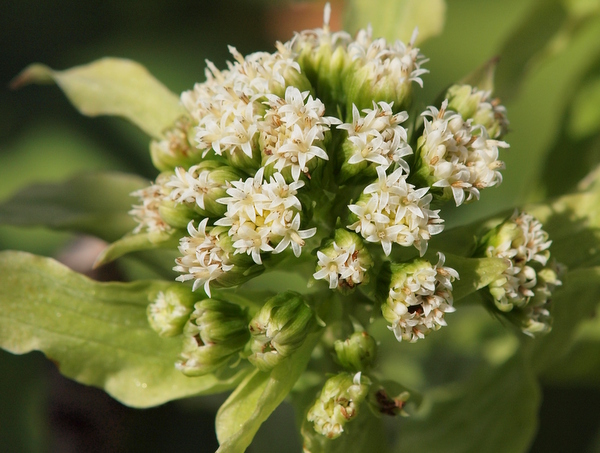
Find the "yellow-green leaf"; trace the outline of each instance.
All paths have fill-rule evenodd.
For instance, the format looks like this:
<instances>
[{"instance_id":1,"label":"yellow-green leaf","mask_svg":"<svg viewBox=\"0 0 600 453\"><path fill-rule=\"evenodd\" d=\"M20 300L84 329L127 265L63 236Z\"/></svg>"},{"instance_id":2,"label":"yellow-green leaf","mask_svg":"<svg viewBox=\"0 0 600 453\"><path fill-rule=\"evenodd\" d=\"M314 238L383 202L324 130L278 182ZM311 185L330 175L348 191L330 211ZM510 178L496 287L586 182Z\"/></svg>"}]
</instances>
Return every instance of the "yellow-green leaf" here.
<instances>
[{"instance_id":1,"label":"yellow-green leaf","mask_svg":"<svg viewBox=\"0 0 600 453\"><path fill-rule=\"evenodd\" d=\"M98 283L74 272L53 260L21 252L0 252L0 346L12 353L22 354L35 350L41 351L59 367L61 373L81 383L100 387L126 405L137 407L155 406L174 399L195 395L220 392L233 387L243 378L245 371L226 370L228 374L220 376L210 375L194 378L185 376L173 367L181 349L181 337L160 338L149 326L146 315L146 306L159 292L177 284L164 281L141 281L133 283Z\"/></svg>"},{"instance_id":2,"label":"yellow-green leaf","mask_svg":"<svg viewBox=\"0 0 600 453\"><path fill-rule=\"evenodd\" d=\"M43 84L55 82L63 91L75 107L82 113L89 116L108 115L120 116L132 122L152 137L161 138L164 130L173 124L185 111L179 102L179 98L152 76L142 65L127 59L111 58L104 58L94 62L62 71L57 71L41 64L32 64L20 73L10 85L15 89L32 83Z\"/></svg>"},{"instance_id":3,"label":"yellow-green leaf","mask_svg":"<svg viewBox=\"0 0 600 453\"><path fill-rule=\"evenodd\" d=\"M317 332L308 336L299 350L278 365L269 374L257 370L246 378L230 396L221 407L218 412L216 422L217 437L220 443L219 453L241 453L248 447L260 426L285 398L305 369L315 346L320 337L322 332Z\"/></svg>"}]
</instances>

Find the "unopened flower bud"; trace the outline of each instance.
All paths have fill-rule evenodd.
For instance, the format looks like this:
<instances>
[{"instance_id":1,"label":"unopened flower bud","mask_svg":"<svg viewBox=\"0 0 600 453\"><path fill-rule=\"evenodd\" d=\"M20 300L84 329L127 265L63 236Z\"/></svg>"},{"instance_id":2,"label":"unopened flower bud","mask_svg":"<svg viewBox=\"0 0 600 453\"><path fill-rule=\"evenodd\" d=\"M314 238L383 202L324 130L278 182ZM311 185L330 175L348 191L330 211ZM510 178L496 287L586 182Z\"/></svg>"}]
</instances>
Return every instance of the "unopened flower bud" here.
<instances>
[{"instance_id":1,"label":"unopened flower bud","mask_svg":"<svg viewBox=\"0 0 600 453\"><path fill-rule=\"evenodd\" d=\"M251 346L252 355L248 358L256 367L263 371L268 371L299 348L307 336L317 325L315 313L306 303L301 295L291 291L287 291L268 300L250 322L249 329L252 335Z\"/></svg>"},{"instance_id":2,"label":"unopened flower bud","mask_svg":"<svg viewBox=\"0 0 600 453\"><path fill-rule=\"evenodd\" d=\"M511 217L484 235L479 242L475 256L499 257L507 260L510 264L500 277L487 287L493 303L494 308L529 335L545 333L551 330L550 300L553 289L561 284L558 274L560 266L549 264L551 242L539 221L530 215L516 211Z\"/></svg>"},{"instance_id":3,"label":"unopened flower bud","mask_svg":"<svg viewBox=\"0 0 600 453\"><path fill-rule=\"evenodd\" d=\"M324 11L324 23L322 28L304 31L296 34L290 43L292 50L297 53L297 60L303 72L316 89L318 97L327 104L340 104L345 97L342 85L342 74L351 61L347 52L347 46L353 40L347 32L331 32L329 23L331 8L327 4Z\"/></svg>"},{"instance_id":4,"label":"unopened flower bud","mask_svg":"<svg viewBox=\"0 0 600 453\"><path fill-rule=\"evenodd\" d=\"M152 303L148 305L147 312L148 319L151 326L161 337L170 337L182 333L184 324L188 321L191 312L194 299L193 293L187 288L177 285L158 293Z\"/></svg>"},{"instance_id":5,"label":"unopened flower bud","mask_svg":"<svg viewBox=\"0 0 600 453\"><path fill-rule=\"evenodd\" d=\"M343 292L353 290L358 284L369 282L369 276L368 271L373 265L373 261L360 236L345 229L336 229L334 239L326 242L324 246L317 251L318 261L316 271L312 276L316 279L323 279L328 280L330 289L338 289Z\"/></svg>"},{"instance_id":6,"label":"unopened flower bud","mask_svg":"<svg viewBox=\"0 0 600 453\"><path fill-rule=\"evenodd\" d=\"M197 149L193 143L193 127L190 119L186 117L182 117L176 122L172 128L165 131L165 139L158 141L152 141L150 147L150 153L154 166L161 171L169 171L179 166L188 167L201 160L201 151Z\"/></svg>"},{"instance_id":7,"label":"unopened flower bud","mask_svg":"<svg viewBox=\"0 0 600 453\"><path fill-rule=\"evenodd\" d=\"M347 98L347 111L350 112L353 104L360 109L369 108L373 102L384 101L394 104L395 112L407 109L411 103L412 83L414 82L421 86L423 82L420 76L429 71L420 68L423 63L427 61L415 46L416 32L408 45L398 40L393 43L389 43L383 38L373 40L371 29L366 30L360 30L357 35L356 40L348 45L348 52L353 61L346 72L345 87Z\"/></svg>"},{"instance_id":8,"label":"unopened flower bud","mask_svg":"<svg viewBox=\"0 0 600 453\"><path fill-rule=\"evenodd\" d=\"M313 422L314 430L318 433L330 439L338 438L343 433L346 423L350 422L358 415L360 406L367 396L371 382L359 373L355 374L344 372L327 379L318 398L307 414L307 421Z\"/></svg>"},{"instance_id":9,"label":"unopened flower bud","mask_svg":"<svg viewBox=\"0 0 600 453\"><path fill-rule=\"evenodd\" d=\"M377 347L375 339L366 332L362 331L353 333L348 339L335 341L334 346L338 362L345 368L353 372L365 371L371 367L376 357Z\"/></svg>"},{"instance_id":10,"label":"unopened flower bud","mask_svg":"<svg viewBox=\"0 0 600 453\"><path fill-rule=\"evenodd\" d=\"M200 376L211 372L223 366L238 356L245 346L250 337L247 325L248 321L246 312L238 305L214 299L206 299L194 305L194 311L184 329L184 344L180 359L175 366L185 374L191 376Z\"/></svg>"},{"instance_id":11,"label":"unopened flower bud","mask_svg":"<svg viewBox=\"0 0 600 453\"><path fill-rule=\"evenodd\" d=\"M466 120L472 119L474 125L480 125L484 127L491 138L495 139L499 139L506 134L509 125L506 115L506 108L500 104L498 99L490 99L491 93L487 91L480 90L470 85L453 85L448 90L446 96L448 100L448 108L457 112Z\"/></svg>"},{"instance_id":12,"label":"unopened flower bud","mask_svg":"<svg viewBox=\"0 0 600 453\"><path fill-rule=\"evenodd\" d=\"M443 315L454 311L451 282L459 277L455 269L443 266L445 259L443 253L439 253L439 262L434 267L429 261L422 259L416 259L411 262L391 265L391 282L387 300L382 306L383 317L391 324L390 328L394 333L398 341L404 341L414 342L423 338L431 332L447 325Z\"/></svg>"}]
</instances>

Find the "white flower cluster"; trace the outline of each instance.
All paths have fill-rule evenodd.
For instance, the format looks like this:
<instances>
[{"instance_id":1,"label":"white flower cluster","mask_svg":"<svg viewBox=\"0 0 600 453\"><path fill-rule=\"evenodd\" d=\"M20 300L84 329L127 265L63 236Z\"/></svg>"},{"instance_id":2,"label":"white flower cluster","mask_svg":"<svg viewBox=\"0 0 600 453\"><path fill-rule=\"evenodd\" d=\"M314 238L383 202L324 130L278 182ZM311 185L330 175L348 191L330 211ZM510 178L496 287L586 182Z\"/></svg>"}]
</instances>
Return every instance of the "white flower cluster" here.
<instances>
[{"instance_id":1,"label":"white flower cluster","mask_svg":"<svg viewBox=\"0 0 600 453\"><path fill-rule=\"evenodd\" d=\"M329 289L335 289L339 286L345 285L351 288L363 282L367 268L363 262L359 258L359 252L355 250L356 246L353 242L349 247L341 247L334 241L332 245L332 253L327 254L317 250L317 255L318 259L317 268L321 268L312 275L316 280L323 279L329 280Z\"/></svg>"},{"instance_id":2,"label":"white flower cluster","mask_svg":"<svg viewBox=\"0 0 600 453\"><path fill-rule=\"evenodd\" d=\"M459 278L458 273L454 269L444 266L445 256L438 252L439 260L434 268L428 261L420 261L400 279L392 284L389 291L389 296L382 309L384 318L392 324L390 328L394 333L398 341L404 341L414 342L423 338L431 332L437 330L446 325L443 315L454 311L452 295L452 281Z\"/></svg>"},{"instance_id":3,"label":"white flower cluster","mask_svg":"<svg viewBox=\"0 0 600 453\"><path fill-rule=\"evenodd\" d=\"M469 201L479 199L481 189L497 185L502 182L502 174L497 170L504 169L504 163L498 160L498 148L505 148L509 145L502 141L490 139L485 128L480 125L472 126L472 120L464 120L460 114L447 109L448 102L444 101L440 110L431 106L421 115L432 119L425 119L425 128L420 152L423 163L429 167L430 173L435 181L433 187L450 188L457 206Z\"/></svg>"},{"instance_id":4,"label":"white flower cluster","mask_svg":"<svg viewBox=\"0 0 600 453\"><path fill-rule=\"evenodd\" d=\"M145 188L132 192L131 195L140 199L141 204L132 206L132 209L128 212L138 224L133 231L134 235L143 231L150 233L169 232L173 228L165 222L161 217L159 213L159 207L161 202L165 199L164 187L158 182Z\"/></svg>"},{"instance_id":5,"label":"white flower cluster","mask_svg":"<svg viewBox=\"0 0 600 453\"><path fill-rule=\"evenodd\" d=\"M198 148L204 149L206 154L211 148L218 155L228 152L233 155L241 150L247 157L252 158L256 147L255 140L259 130L258 126L265 109L263 103L267 95L276 92L282 92L286 84L285 76L300 73L300 66L292 57L289 51L283 46L279 46L279 51L272 54L264 52L257 52L244 57L231 46L230 51L235 59L235 63L228 63L229 69L220 72L211 62L207 62L207 82L195 84L194 89L181 94L181 100L197 124L195 136Z\"/></svg>"},{"instance_id":6,"label":"white flower cluster","mask_svg":"<svg viewBox=\"0 0 600 453\"><path fill-rule=\"evenodd\" d=\"M417 189L406 181L407 177L401 166L388 176L384 166L377 166L378 180L365 188L357 203L348 206L351 212L359 219L347 227L361 234L368 242L380 242L386 255L391 253L393 242L405 247L414 246L420 251L421 257L425 252L431 235L440 233L443 229L442 220L439 216L439 210L432 210L428 208L433 197L428 193L429 187Z\"/></svg>"},{"instance_id":7,"label":"white flower cluster","mask_svg":"<svg viewBox=\"0 0 600 453\"><path fill-rule=\"evenodd\" d=\"M302 206L296 195L298 189L304 186L304 181L297 181L287 185L281 173L276 173L270 178L270 182L263 181L264 166L252 177L248 178L244 181L231 181L232 187L227 190L228 197L217 199L218 203L226 204L227 210L224 217L215 222L215 225L230 227L229 234L234 242L235 253L246 253L251 256L255 263L262 264L260 252L280 253L291 245L295 255L299 257L305 239L312 237L316 232L316 228L305 230L300 230L300 213Z\"/></svg>"},{"instance_id":8,"label":"white flower cluster","mask_svg":"<svg viewBox=\"0 0 600 453\"><path fill-rule=\"evenodd\" d=\"M510 261L510 266L503 272L503 278L490 284L490 291L499 310L506 312L512 310L514 306L521 308L526 306L540 289L540 293L547 292L548 288L543 288L538 285L537 271L531 265L535 262L542 266L546 266L550 255L549 248L552 242L548 239L548 235L542 228L542 224L532 216L526 213L515 213L509 221L516 226L516 232L506 236L505 240L497 245L491 245L486 248L486 256L504 258ZM502 235L502 228L498 234ZM547 285L543 281L542 286ZM550 283L556 286L556 282Z\"/></svg>"},{"instance_id":9,"label":"white flower cluster","mask_svg":"<svg viewBox=\"0 0 600 453\"><path fill-rule=\"evenodd\" d=\"M392 109L393 103L387 103L382 101L377 104L373 102L373 109L362 109L366 116L362 117L357 107L353 105L352 115L353 119L352 123L344 123L336 127L347 131L349 140L352 144L354 153L348 160L348 164L357 164L364 161L370 162L387 167L395 163L399 165L408 173L410 169L403 157L412 154L412 149L407 143L407 130L399 125L408 119L408 114L404 112L393 114Z\"/></svg>"},{"instance_id":10,"label":"white flower cluster","mask_svg":"<svg viewBox=\"0 0 600 453\"><path fill-rule=\"evenodd\" d=\"M207 169L201 169L199 165L195 165L186 170L182 167L176 167L175 173L165 185L166 187L171 189L169 196L170 199L178 203L185 203L196 204L203 209L205 208L204 197L209 191L216 189L221 188L222 184L211 178L211 171Z\"/></svg>"},{"instance_id":11,"label":"white flower cluster","mask_svg":"<svg viewBox=\"0 0 600 453\"><path fill-rule=\"evenodd\" d=\"M366 29L362 29L358 33L355 40L348 45L348 52L352 60L360 62L360 67L367 69L371 75L371 79L376 83L380 80L383 84L387 80L396 80L400 85L414 82L422 86L424 85L420 76L430 71L421 68L422 64L428 61L414 46L417 35L417 28L414 32L408 45L399 40L390 44L383 38L373 40L371 26Z\"/></svg>"},{"instance_id":12,"label":"white flower cluster","mask_svg":"<svg viewBox=\"0 0 600 453\"><path fill-rule=\"evenodd\" d=\"M267 157L264 165L274 164L274 168L280 172L286 168L290 168L293 180L298 181L301 173L308 173L309 169L307 165L315 156L328 161L328 156L323 148L324 132L329 130L330 123L341 123L336 117L323 117L326 108L321 101L310 96L308 91L302 92L295 87L291 86L286 88L284 99L272 94L267 95L269 109L265 112L264 119L259 125L262 151Z\"/></svg>"},{"instance_id":13,"label":"white flower cluster","mask_svg":"<svg viewBox=\"0 0 600 453\"><path fill-rule=\"evenodd\" d=\"M193 288L194 292L200 285L204 285L204 291L210 297L211 295L209 283L234 267L229 260L229 255L218 243L219 239L219 235L211 234L210 228L207 232L207 225L208 219L206 218L199 223L197 230L193 225L194 221L190 221L187 229L190 236L183 237L180 241L179 250L183 256L176 259L176 266L172 269L183 274L175 279L183 282L194 279Z\"/></svg>"}]
</instances>

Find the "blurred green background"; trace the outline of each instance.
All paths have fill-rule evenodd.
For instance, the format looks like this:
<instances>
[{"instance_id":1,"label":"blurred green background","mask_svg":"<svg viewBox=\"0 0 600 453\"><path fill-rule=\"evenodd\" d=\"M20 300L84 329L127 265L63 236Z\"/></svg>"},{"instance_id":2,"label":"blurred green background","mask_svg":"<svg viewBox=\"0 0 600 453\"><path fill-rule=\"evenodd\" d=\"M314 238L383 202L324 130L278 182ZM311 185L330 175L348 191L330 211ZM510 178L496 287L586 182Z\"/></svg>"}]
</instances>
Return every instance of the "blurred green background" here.
<instances>
[{"instance_id":1,"label":"blurred green background","mask_svg":"<svg viewBox=\"0 0 600 453\"><path fill-rule=\"evenodd\" d=\"M292 31L320 26L322 3L308 5L270 1L134 1L6 0L0 6L0 38L2 53L0 104L0 200L31 182L58 181L82 171L121 170L152 178L156 175L149 158L147 136L120 120L111 118L87 118L77 113L57 87L31 86L15 92L6 88L10 80L29 63L40 62L62 70L106 56L126 57L138 61L175 93L181 92L204 78L205 58L223 68L229 43L244 54L258 50L272 51L275 39L289 40ZM447 225L458 225L525 202L542 200L574 190L578 181L600 162L600 1L590 0L448 0L443 32L421 44L422 51L430 60L419 102L428 105L447 87L493 57L500 56L495 91L507 107L512 130L506 139L512 147L503 156L507 166L502 187L485 192L480 202L450 213ZM171 403L156 409L137 411L123 407L98 390L87 388L61 378L50 363L38 353L19 358L0 351L0 451L13 452L117 452L178 450L215 451L213 415L221 400L217 397ZM530 451L600 451L600 391L600 374L584 382L546 382L539 434ZM68 234L35 229L0 226L0 249L18 249L55 257L73 238ZM294 433L291 408L284 406L261 431L251 451L299 451L299 441ZM394 10L394 0L372 1L366 14L348 16L342 1L334 2L334 28L345 16L349 25L372 23L376 33L394 34L394 28L385 22L387 10ZM346 1L360 12L364 1ZM439 8L443 1L424 2Z\"/></svg>"}]
</instances>

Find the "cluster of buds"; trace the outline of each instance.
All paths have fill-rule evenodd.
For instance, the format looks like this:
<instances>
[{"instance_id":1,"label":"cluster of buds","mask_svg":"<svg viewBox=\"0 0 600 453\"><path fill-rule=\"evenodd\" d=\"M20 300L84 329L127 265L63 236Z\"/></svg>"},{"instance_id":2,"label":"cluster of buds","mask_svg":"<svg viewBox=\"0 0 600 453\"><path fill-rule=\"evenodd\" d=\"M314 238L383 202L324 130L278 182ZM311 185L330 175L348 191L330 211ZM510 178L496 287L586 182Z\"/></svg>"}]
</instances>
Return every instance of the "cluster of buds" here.
<instances>
[{"instance_id":1,"label":"cluster of buds","mask_svg":"<svg viewBox=\"0 0 600 453\"><path fill-rule=\"evenodd\" d=\"M523 332L531 335L548 332L551 328L550 304L552 291L562 283L558 277L559 271L556 264L549 263L551 242L539 221L527 213L516 211L512 216L490 231L482 237L476 254L480 256L499 257L507 260L509 265L500 278L490 284L488 288L495 309L517 324Z\"/></svg>"},{"instance_id":2,"label":"cluster of buds","mask_svg":"<svg viewBox=\"0 0 600 453\"><path fill-rule=\"evenodd\" d=\"M383 317L391 324L390 328L394 333L398 341L404 341L414 342L423 338L431 332L437 330L446 325L444 314L454 311L452 293L452 281L460 277L454 269L443 266L445 259L444 254L440 253L438 262L434 267L429 261L422 259L416 259L411 262L391 265L391 283L387 300L382 306Z\"/></svg>"},{"instance_id":3,"label":"cluster of buds","mask_svg":"<svg viewBox=\"0 0 600 453\"><path fill-rule=\"evenodd\" d=\"M149 187L132 194L141 200L130 212L139 224L131 234L153 245L178 246L179 256L175 263L176 280L191 283L191 292L201 289L209 298L193 305L193 297L160 293L147 311L152 327L162 336L184 335L184 346L176 368L193 377L240 364L268 372L293 356L308 336L325 326L317 314L331 298L346 297L349 302L336 314L352 321L356 299L378 306L397 340L413 343L446 325L445 315L454 311L452 289L459 272L445 265L445 255L439 251L436 265L425 257L432 236L444 232L443 204L452 199L457 206L478 200L483 189L501 184L503 163L498 159L508 124L504 108L488 92L471 85L452 85L441 103L422 112L411 110L416 87L422 87L426 59L415 46L416 33L408 44L373 38L370 28L354 36L329 30L329 10L326 6L324 27L299 33L287 43L277 43L275 53L258 52L245 57L230 47L234 60L222 71L209 62L205 80L180 96L188 115L166 132L164 140L151 144L152 159L161 173ZM483 237L475 256L508 259L512 264L487 290L497 310L518 320L526 334L550 330L549 299L554 287L560 284L555 269L548 265L550 241L536 220L522 213L508 220ZM357 415L362 402L368 400L376 412L394 415L401 412L408 395L400 391L394 399L369 374L375 362L376 342L362 329L344 340L330 341L342 370L327 380L306 417L315 433L334 440ZM288 291L243 306L228 301L224 288L239 287L262 271L268 273L276 262L291 266L295 261L310 290L310 296Z\"/></svg>"}]
</instances>

